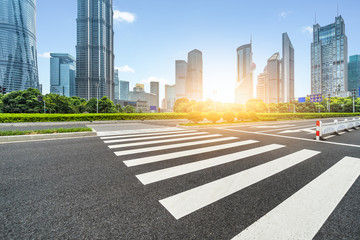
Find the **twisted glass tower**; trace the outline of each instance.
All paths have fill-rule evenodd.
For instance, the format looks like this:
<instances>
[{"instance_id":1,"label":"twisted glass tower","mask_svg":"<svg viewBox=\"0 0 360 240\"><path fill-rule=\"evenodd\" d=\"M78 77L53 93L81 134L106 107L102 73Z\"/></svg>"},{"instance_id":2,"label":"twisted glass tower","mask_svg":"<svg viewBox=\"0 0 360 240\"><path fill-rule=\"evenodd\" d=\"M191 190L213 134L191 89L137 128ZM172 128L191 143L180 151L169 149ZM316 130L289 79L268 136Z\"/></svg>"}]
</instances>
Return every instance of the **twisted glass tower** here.
<instances>
[{"instance_id":1,"label":"twisted glass tower","mask_svg":"<svg viewBox=\"0 0 360 240\"><path fill-rule=\"evenodd\" d=\"M113 0L78 0L77 30L76 63L76 95L81 98L89 99L97 97L97 90L99 98L106 96L112 100L114 100L115 91L114 80L114 65L113 42L113 38L114 34L113 29Z\"/></svg>"},{"instance_id":2,"label":"twisted glass tower","mask_svg":"<svg viewBox=\"0 0 360 240\"><path fill-rule=\"evenodd\" d=\"M36 44L36 0L1 0L0 9L0 86L5 87L7 92L26 89L30 87L35 88L39 88Z\"/></svg>"}]
</instances>

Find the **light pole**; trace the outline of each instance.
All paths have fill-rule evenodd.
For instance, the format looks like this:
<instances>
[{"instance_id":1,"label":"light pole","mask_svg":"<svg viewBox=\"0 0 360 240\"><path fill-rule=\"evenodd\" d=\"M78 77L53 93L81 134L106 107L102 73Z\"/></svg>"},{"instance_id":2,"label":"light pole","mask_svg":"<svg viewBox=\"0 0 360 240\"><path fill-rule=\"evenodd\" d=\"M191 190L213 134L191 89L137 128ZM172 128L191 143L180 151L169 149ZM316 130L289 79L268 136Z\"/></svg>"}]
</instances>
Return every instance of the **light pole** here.
<instances>
[{"instance_id":1,"label":"light pole","mask_svg":"<svg viewBox=\"0 0 360 240\"><path fill-rule=\"evenodd\" d=\"M100 83L95 83L95 85L97 89L97 115L99 112L98 113L99 106L99 98L98 94L99 96L99 91Z\"/></svg>"},{"instance_id":2,"label":"light pole","mask_svg":"<svg viewBox=\"0 0 360 240\"><path fill-rule=\"evenodd\" d=\"M356 89L354 89L352 90L353 102L353 113L355 113L355 99Z\"/></svg>"}]
</instances>

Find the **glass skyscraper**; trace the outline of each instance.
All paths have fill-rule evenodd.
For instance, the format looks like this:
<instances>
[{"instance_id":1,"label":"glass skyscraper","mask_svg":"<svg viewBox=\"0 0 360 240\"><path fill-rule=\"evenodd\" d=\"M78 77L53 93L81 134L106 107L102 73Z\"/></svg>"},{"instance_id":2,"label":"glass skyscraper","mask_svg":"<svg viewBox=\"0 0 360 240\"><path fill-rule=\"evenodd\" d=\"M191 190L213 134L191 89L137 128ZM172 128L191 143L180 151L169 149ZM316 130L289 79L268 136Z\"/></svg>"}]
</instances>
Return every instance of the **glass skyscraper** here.
<instances>
[{"instance_id":1,"label":"glass skyscraper","mask_svg":"<svg viewBox=\"0 0 360 240\"><path fill-rule=\"evenodd\" d=\"M129 99L129 82L127 81L122 81L121 79L120 84L120 100L123 100L128 101Z\"/></svg>"},{"instance_id":2,"label":"glass skyscraper","mask_svg":"<svg viewBox=\"0 0 360 240\"><path fill-rule=\"evenodd\" d=\"M75 75L76 70L75 59L71 55L64 53L51 53L50 66L50 92L53 93L69 97L75 96L76 91L75 90Z\"/></svg>"},{"instance_id":3,"label":"glass skyscraper","mask_svg":"<svg viewBox=\"0 0 360 240\"><path fill-rule=\"evenodd\" d=\"M283 33L282 36L282 45L283 57L281 63L281 80L279 92L280 93L279 97L280 102L289 102L293 100L294 100L294 75L295 77L294 70L294 48L287 33Z\"/></svg>"},{"instance_id":4,"label":"glass skyscraper","mask_svg":"<svg viewBox=\"0 0 360 240\"><path fill-rule=\"evenodd\" d=\"M159 106L159 82L150 82L150 93L155 94L157 96L156 101L156 107L158 110Z\"/></svg>"},{"instance_id":5,"label":"glass skyscraper","mask_svg":"<svg viewBox=\"0 0 360 240\"><path fill-rule=\"evenodd\" d=\"M313 42L311 45L311 94L319 94L335 96L339 96L348 91L347 79L348 69L348 50L347 37L345 34L345 24L342 16L335 17L335 22L326 26L322 27L318 24L313 25Z\"/></svg>"},{"instance_id":6,"label":"glass skyscraper","mask_svg":"<svg viewBox=\"0 0 360 240\"><path fill-rule=\"evenodd\" d=\"M115 94L114 97L115 100L119 100L120 98L120 93L119 78L118 73L119 73L118 69L115 69L114 72L114 87L115 85L114 94Z\"/></svg>"},{"instance_id":7,"label":"glass skyscraper","mask_svg":"<svg viewBox=\"0 0 360 240\"><path fill-rule=\"evenodd\" d=\"M190 100L202 101L203 99L203 69L202 52L196 49L188 53L187 73L186 80L186 97Z\"/></svg>"},{"instance_id":8,"label":"glass skyscraper","mask_svg":"<svg viewBox=\"0 0 360 240\"><path fill-rule=\"evenodd\" d=\"M97 84L99 84L99 98L106 96L112 100L114 100L114 64L113 41L114 36L113 27L113 0L78 0L77 31L77 41L76 52L77 56L76 73L76 86L77 96L83 98L88 99L97 97Z\"/></svg>"},{"instance_id":9,"label":"glass skyscraper","mask_svg":"<svg viewBox=\"0 0 360 240\"><path fill-rule=\"evenodd\" d=\"M176 98L182 98L186 97L186 82L187 66L187 62L183 60L176 60L175 65L176 70L175 68L176 87L175 85L176 93Z\"/></svg>"},{"instance_id":10,"label":"glass skyscraper","mask_svg":"<svg viewBox=\"0 0 360 240\"><path fill-rule=\"evenodd\" d=\"M247 101L253 97L253 80L252 57L252 44L247 44L242 46L237 49L237 77L235 95L235 103L241 104L245 104Z\"/></svg>"},{"instance_id":11,"label":"glass skyscraper","mask_svg":"<svg viewBox=\"0 0 360 240\"><path fill-rule=\"evenodd\" d=\"M356 90L356 96L359 97L360 79L360 55L353 55L355 56L350 56L350 60L348 64L348 87L349 91Z\"/></svg>"},{"instance_id":12,"label":"glass skyscraper","mask_svg":"<svg viewBox=\"0 0 360 240\"><path fill-rule=\"evenodd\" d=\"M0 7L0 86L5 87L7 92L26 89L30 87L35 88L39 88L37 57L36 40L36 0L1 0Z\"/></svg>"}]
</instances>

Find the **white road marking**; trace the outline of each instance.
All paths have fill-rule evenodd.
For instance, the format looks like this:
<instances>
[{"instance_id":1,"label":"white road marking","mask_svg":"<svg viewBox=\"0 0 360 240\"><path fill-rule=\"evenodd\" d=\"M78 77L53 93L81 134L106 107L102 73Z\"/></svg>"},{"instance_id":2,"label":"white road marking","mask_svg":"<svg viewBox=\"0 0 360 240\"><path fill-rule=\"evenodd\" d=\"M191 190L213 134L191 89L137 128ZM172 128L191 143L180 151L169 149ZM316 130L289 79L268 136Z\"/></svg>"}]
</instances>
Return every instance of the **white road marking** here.
<instances>
[{"instance_id":1,"label":"white road marking","mask_svg":"<svg viewBox=\"0 0 360 240\"><path fill-rule=\"evenodd\" d=\"M149 140L165 138L179 137L186 136L190 136L197 135L208 134L208 132L197 132L193 133L188 133L180 134L156 136L134 138L128 139L129 138L124 139L108 140L103 142L107 144L112 143L116 143L125 142L134 141Z\"/></svg>"},{"instance_id":2,"label":"white road marking","mask_svg":"<svg viewBox=\"0 0 360 240\"><path fill-rule=\"evenodd\" d=\"M292 127L296 125L280 125L270 126L272 125L268 126L264 125L266 126L254 126L251 128L260 128L258 129L265 128L277 128Z\"/></svg>"},{"instance_id":3,"label":"white road marking","mask_svg":"<svg viewBox=\"0 0 360 240\"><path fill-rule=\"evenodd\" d=\"M314 134L317 132L311 128L306 128L308 129L304 128L306 129L302 129L286 130L278 133L278 134L293 133L294 133L306 132L310 134Z\"/></svg>"},{"instance_id":4,"label":"white road marking","mask_svg":"<svg viewBox=\"0 0 360 240\"><path fill-rule=\"evenodd\" d=\"M328 135L330 136L323 137L323 139L327 139L337 136L335 135Z\"/></svg>"},{"instance_id":5,"label":"white road marking","mask_svg":"<svg viewBox=\"0 0 360 240\"><path fill-rule=\"evenodd\" d=\"M267 178L295 165L320 153L320 152L309 150L302 150L297 152L275 160L266 163L226 177L189 190L167 198L160 200L160 202L177 220L193 212L217 201L241 190L249 186Z\"/></svg>"},{"instance_id":6,"label":"white road marking","mask_svg":"<svg viewBox=\"0 0 360 240\"><path fill-rule=\"evenodd\" d=\"M119 135L123 135L130 134L139 133L154 132L152 133L168 131L184 130L181 128L171 127L173 128L149 128L143 129L129 130L111 131L97 132L97 135L100 136L104 136Z\"/></svg>"},{"instance_id":7,"label":"white road marking","mask_svg":"<svg viewBox=\"0 0 360 240\"><path fill-rule=\"evenodd\" d=\"M281 240L294 239L312 239L316 234L356 180L360 174L360 158L355 158L346 157L294 194L250 226L234 238L234 240L267 239L277 239Z\"/></svg>"},{"instance_id":8,"label":"white road marking","mask_svg":"<svg viewBox=\"0 0 360 240\"><path fill-rule=\"evenodd\" d=\"M301 126L289 127L280 129L278 128L279 129L274 129L259 131L260 132L268 132L275 131L288 130L293 129L297 130L295 129L310 128L312 127L316 124L314 124L310 125Z\"/></svg>"},{"instance_id":9,"label":"white road marking","mask_svg":"<svg viewBox=\"0 0 360 240\"><path fill-rule=\"evenodd\" d=\"M223 138L219 138L207 140L191 142L182 143L167 145L158 146L145 148L134 149L130 150L126 150L114 152L116 156L121 156L133 154L142 153L148 152L161 150L174 149L182 147L192 146L204 144L220 142L232 140L236 140L239 138L235 137L225 137Z\"/></svg>"},{"instance_id":10,"label":"white road marking","mask_svg":"<svg viewBox=\"0 0 360 240\"><path fill-rule=\"evenodd\" d=\"M183 133L194 132L198 132L194 130L177 130L179 131L162 132L158 133L154 132L144 133L138 134L120 135L116 136L104 137L99 138L103 140L113 139L117 139L121 138L122 139L136 137L156 136L160 135L175 134Z\"/></svg>"},{"instance_id":11,"label":"white road marking","mask_svg":"<svg viewBox=\"0 0 360 240\"><path fill-rule=\"evenodd\" d=\"M264 146L235 153L221 156L204 160L190 163L181 165L159 170L137 175L135 176L145 185L160 181L182 175L201 170L224 164L243 159L249 157L268 152L285 147L284 145L272 144L270 145Z\"/></svg>"},{"instance_id":12,"label":"white road marking","mask_svg":"<svg viewBox=\"0 0 360 240\"><path fill-rule=\"evenodd\" d=\"M154 144L167 143L182 141L193 140L205 138L217 137L221 137L223 135L219 134L211 134L213 135L208 135L192 137L178 138L174 139L170 139L151 141L141 142L129 143L125 143L113 145L111 145L107 146L111 149L116 148L120 148L137 146L150 145Z\"/></svg>"},{"instance_id":13,"label":"white road marking","mask_svg":"<svg viewBox=\"0 0 360 240\"><path fill-rule=\"evenodd\" d=\"M347 132L341 132L337 134L342 135L346 133Z\"/></svg>"},{"instance_id":14,"label":"white road marking","mask_svg":"<svg viewBox=\"0 0 360 240\"><path fill-rule=\"evenodd\" d=\"M237 147L249 144L257 143L260 141L250 140L245 140L247 141L243 141L226 144L219 145L201 148L197 148L195 149L178 152L153 156L141 158L124 161L124 163L127 167L131 167L141 165L157 162L162 161L178 158L188 156L216 151Z\"/></svg>"}]
</instances>

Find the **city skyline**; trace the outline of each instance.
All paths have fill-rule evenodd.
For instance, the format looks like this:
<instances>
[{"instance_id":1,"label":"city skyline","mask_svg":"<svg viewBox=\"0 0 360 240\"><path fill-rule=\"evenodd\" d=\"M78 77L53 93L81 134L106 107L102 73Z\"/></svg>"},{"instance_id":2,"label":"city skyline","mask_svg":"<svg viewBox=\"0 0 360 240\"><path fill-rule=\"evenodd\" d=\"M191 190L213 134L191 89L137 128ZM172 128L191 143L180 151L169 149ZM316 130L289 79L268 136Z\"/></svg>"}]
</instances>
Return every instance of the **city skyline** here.
<instances>
[{"instance_id":1,"label":"city skyline","mask_svg":"<svg viewBox=\"0 0 360 240\"><path fill-rule=\"evenodd\" d=\"M301 97L310 93L310 46L313 37L310 32L315 21L315 11L317 15L317 21L321 25L326 25L332 22L336 14L337 3L339 6L339 11L345 20L349 42L349 55L354 55L360 53L360 47L356 44L360 38L359 34L355 31L358 21L352 10L359 2L329 1L325 4L305 2L299 3L289 3L282 1L275 2L272 7L268 2L258 1L260 6L256 8L246 4L239 4L234 1L229 1L221 7L218 17L214 19L210 18L214 10L221 5L217 0L204 5L202 1L197 2L192 9L187 8L176 3L162 4L155 0L151 6L143 1L137 2L114 0L114 7L115 55L115 66L120 70L119 78L130 82L131 87L138 82L146 83L147 92L149 89L149 81L160 81L160 99L164 98L164 84L175 84L175 77L174 61L178 59L186 59L186 54L189 49L199 48L204 54L204 100L212 97L213 89L218 89L218 100L226 102L233 102L236 76L236 63L234 59L234 49L241 45L248 43L252 34L253 38L253 58L258 68L254 71L254 85L256 85L256 76L261 73L266 64L266 60L277 50L282 48L277 36L283 32L288 33L297 52L296 59L295 80L295 97ZM43 0L38 0L38 47L40 56L46 56L47 51L69 52L71 55L74 51L74 37L71 32L76 34L75 21L70 15L76 15L76 3L67 0L61 1L67 6L66 18L59 27L58 32L53 32L42 20L47 14L46 9L50 8L49 4ZM41 84L44 83L44 92L47 93L48 70L43 68L45 58L39 58ZM242 23L236 13L232 11L233 7L242 5L250 10L242 17L247 17L249 21ZM192 13L201 7L205 8L198 17L191 15L189 19L178 21L175 16ZM55 1L50 4L59 7L59 13L52 14L52 21L56 22L63 13L59 1ZM58 35L63 36L61 44L53 45L48 44ZM155 18L144 9L162 15L160 19ZM169 11L174 8L178 9L176 15L172 16ZM256 19L257 14L263 15L266 21ZM156 24L156 29L147 29L150 24ZM160 32L169 32L159 39ZM45 28L50 33L44 35ZM173 29L174 24L179 27ZM204 19L198 22L193 20Z\"/></svg>"}]
</instances>

